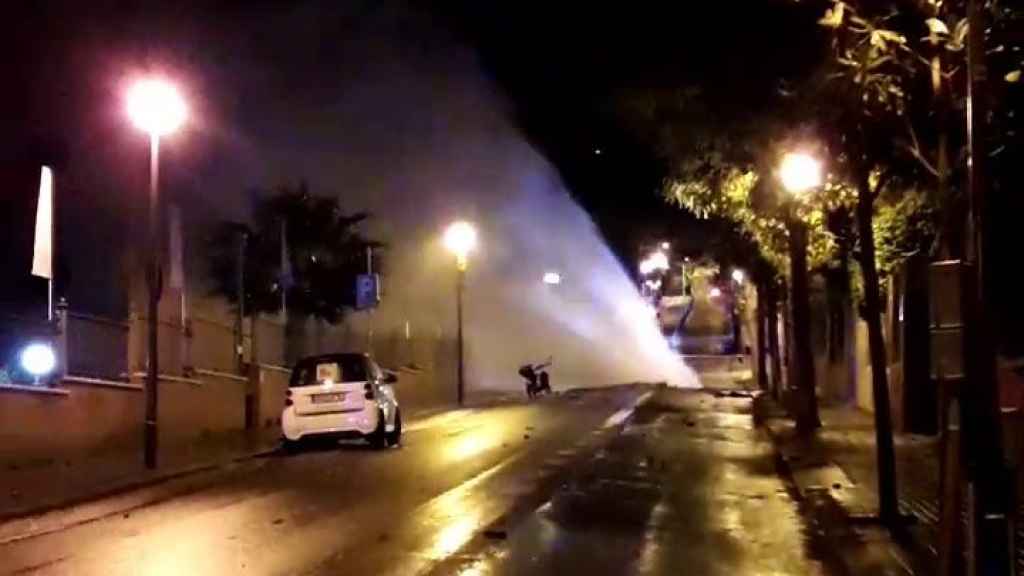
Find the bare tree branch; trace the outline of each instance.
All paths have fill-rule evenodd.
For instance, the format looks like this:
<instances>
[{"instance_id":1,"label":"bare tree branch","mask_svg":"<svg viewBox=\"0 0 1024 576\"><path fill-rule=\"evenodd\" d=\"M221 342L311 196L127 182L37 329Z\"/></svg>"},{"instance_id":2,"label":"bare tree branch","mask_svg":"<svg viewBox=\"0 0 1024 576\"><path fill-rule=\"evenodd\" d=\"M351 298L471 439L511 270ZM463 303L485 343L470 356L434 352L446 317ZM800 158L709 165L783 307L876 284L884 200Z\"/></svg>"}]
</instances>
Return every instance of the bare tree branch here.
<instances>
[{"instance_id":1,"label":"bare tree branch","mask_svg":"<svg viewBox=\"0 0 1024 576\"><path fill-rule=\"evenodd\" d=\"M903 144L903 146L927 171L935 177L939 177L939 173L936 167L925 158L921 151L919 141L910 120L904 115L907 130L911 140L911 145Z\"/></svg>"},{"instance_id":2,"label":"bare tree branch","mask_svg":"<svg viewBox=\"0 0 1024 576\"><path fill-rule=\"evenodd\" d=\"M872 192L872 198L873 200L877 199L882 192L889 183L896 175L896 170L891 168L884 171L880 174Z\"/></svg>"}]
</instances>

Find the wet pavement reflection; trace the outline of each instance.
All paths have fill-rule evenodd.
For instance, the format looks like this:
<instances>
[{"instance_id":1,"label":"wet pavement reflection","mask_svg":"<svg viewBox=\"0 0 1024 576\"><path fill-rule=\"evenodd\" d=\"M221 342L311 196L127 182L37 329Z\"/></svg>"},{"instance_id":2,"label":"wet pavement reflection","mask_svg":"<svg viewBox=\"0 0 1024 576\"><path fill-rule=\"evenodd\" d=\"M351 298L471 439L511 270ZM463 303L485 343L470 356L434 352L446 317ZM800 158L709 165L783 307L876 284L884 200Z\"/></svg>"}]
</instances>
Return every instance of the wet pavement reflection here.
<instances>
[{"instance_id":1,"label":"wet pavement reflection","mask_svg":"<svg viewBox=\"0 0 1024 576\"><path fill-rule=\"evenodd\" d=\"M776 473L770 444L753 426L749 397L721 398L704 391L659 390L624 423L624 427L581 465L573 468L545 502L509 525L508 541L485 543L471 553L464 551L464 560L439 567L433 574L460 574L462 567L471 567L471 574L505 575L518 574L746 574L811 575L836 573L813 553L812 535L785 485Z\"/></svg>"},{"instance_id":2,"label":"wet pavement reflection","mask_svg":"<svg viewBox=\"0 0 1024 576\"><path fill-rule=\"evenodd\" d=\"M410 423L402 448L379 452L357 445L324 445L293 456L280 455L244 464L213 486L153 506L0 547L0 574L372 574L376 575L457 574L473 576L504 574L832 574L812 553L811 534L783 482L777 477L769 444L752 425L749 397L718 397L708 392L632 386L550 397L537 402L455 411Z\"/></svg>"}]
</instances>

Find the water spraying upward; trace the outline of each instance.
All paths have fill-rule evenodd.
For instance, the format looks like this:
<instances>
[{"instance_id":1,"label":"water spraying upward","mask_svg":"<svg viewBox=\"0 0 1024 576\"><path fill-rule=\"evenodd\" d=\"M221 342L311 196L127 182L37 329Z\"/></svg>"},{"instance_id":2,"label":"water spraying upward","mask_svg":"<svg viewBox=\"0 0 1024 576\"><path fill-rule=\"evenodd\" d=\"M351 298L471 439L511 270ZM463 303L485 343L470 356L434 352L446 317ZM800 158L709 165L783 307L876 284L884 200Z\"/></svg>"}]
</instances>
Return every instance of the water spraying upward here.
<instances>
[{"instance_id":1,"label":"water spraying upward","mask_svg":"<svg viewBox=\"0 0 1024 576\"><path fill-rule=\"evenodd\" d=\"M573 201L549 166L531 151L531 169L540 171L533 177L521 179L521 187L494 208L494 214L482 214L480 259L474 268L471 264L467 288L467 337L472 379L482 388L518 386L514 366L554 356L553 377L558 384L578 386L595 386L634 381L664 381L676 386L698 387L697 377L670 348L657 324L654 310L644 299L604 241L588 214ZM557 270L558 281L553 283L552 270Z\"/></svg>"},{"instance_id":2,"label":"water spraying upward","mask_svg":"<svg viewBox=\"0 0 1024 576\"><path fill-rule=\"evenodd\" d=\"M251 159L235 173L247 175L244 183L219 182L210 189L233 189L305 178L313 191L338 195L344 210L370 212L368 235L384 242L379 265L384 278L383 303L372 315L357 312L346 319L346 330L358 335L372 332L380 343L397 335L405 339L454 339L457 267L465 265L465 350L468 388L522 390L517 367L553 356L553 387L595 386L634 381L666 381L679 386L697 386L697 378L668 347L651 311L585 211L573 201L555 169L521 132L511 106L479 65L477 56L416 15L404 18L391 41L381 42L381 31L392 30L389 11L380 12L381 25L370 25L363 13L345 43L357 57L328 65L321 74L284 75L277 83L280 97L261 107L259 149L255 139L242 141L236 154L226 156ZM465 228L455 229L446 248L443 231L460 219L473 224L476 244L461 257L449 248L465 248L470 235ZM294 105L300 83L314 81L317 101L303 107ZM443 50L407 50L413 28ZM319 11L295 10L288 16L315 29L319 24ZM267 90L261 80L252 91Z\"/></svg>"}]
</instances>

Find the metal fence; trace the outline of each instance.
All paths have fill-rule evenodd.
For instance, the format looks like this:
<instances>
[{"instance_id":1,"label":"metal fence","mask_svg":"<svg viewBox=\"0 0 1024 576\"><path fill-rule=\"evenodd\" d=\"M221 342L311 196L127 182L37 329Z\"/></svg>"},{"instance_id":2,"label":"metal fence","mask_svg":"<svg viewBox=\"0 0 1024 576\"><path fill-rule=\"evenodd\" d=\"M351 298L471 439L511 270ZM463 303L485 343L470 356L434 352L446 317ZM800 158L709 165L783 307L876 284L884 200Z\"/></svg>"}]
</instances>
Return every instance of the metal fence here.
<instances>
[{"instance_id":1,"label":"metal fence","mask_svg":"<svg viewBox=\"0 0 1024 576\"><path fill-rule=\"evenodd\" d=\"M128 370L128 352L130 325L127 321L122 321L80 313L68 312L66 332L67 344L67 369L69 374L111 379L120 379Z\"/></svg>"}]
</instances>

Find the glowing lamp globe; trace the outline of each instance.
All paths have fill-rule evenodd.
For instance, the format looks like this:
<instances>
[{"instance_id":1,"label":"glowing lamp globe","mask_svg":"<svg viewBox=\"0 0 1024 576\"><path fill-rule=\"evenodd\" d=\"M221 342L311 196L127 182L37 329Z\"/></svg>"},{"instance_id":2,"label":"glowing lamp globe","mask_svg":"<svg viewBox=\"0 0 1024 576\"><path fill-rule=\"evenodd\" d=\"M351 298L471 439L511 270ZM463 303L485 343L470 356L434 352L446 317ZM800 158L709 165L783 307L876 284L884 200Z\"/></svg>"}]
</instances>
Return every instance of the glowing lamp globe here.
<instances>
[{"instance_id":1,"label":"glowing lamp globe","mask_svg":"<svg viewBox=\"0 0 1024 576\"><path fill-rule=\"evenodd\" d=\"M52 372L56 366L57 361L56 356L52 348L48 345L40 343L34 343L27 346L21 351L20 358L20 362L23 369L34 377L38 378L46 375Z\"/></svg>"},{"instance_id":2,"label":"glowing lamp globe","mask_svg":"<svg viewBox=\"0 0 1024 576\"><path fill-rule=\"evenodd\" d=\"M176 131L186 120L188 113L184 100L174 85L164 80L151 78L140 80L132 85L127 94L127 113L137 128L154 136L159 137Z\"/></svg>"},{"instance_id":3,"label":"glowing lamp globe","mask_svg":"<svg viewBox=\"0 0 1024 576\"><path fill-rule=\"evenodd\" d=\"M447 249L457 257L460 268L465 268L467 258L468 254L475 249L477 242L477 233L475 228L470 224L463 221L452 223L445 231L443 240Z\"/></svg>"},{"instance_id":4,"label":"glowing lamp globe","mask_svg":"<svg viewBox=\"0 0 1024 576\"><path fill-rule=\"evenodd\" d=\"M561 275L557 272L553 271L545 272L542 278L543 283L549 285L559 285L561 282Z\"/></svg>"},{"instance_id":5,"label":"glowing lamp globe","mask_svg":"<svg viewBox=\"0 0 1024 576\"><path fill-rule=\"evenodd\" d=\"M779 176L786 190L794 194L801 194L818 187L822 184L823 179L821 162L809 154L803 153L787 153L783 159L779 171Z\"/></svg>"}]
</instances>

